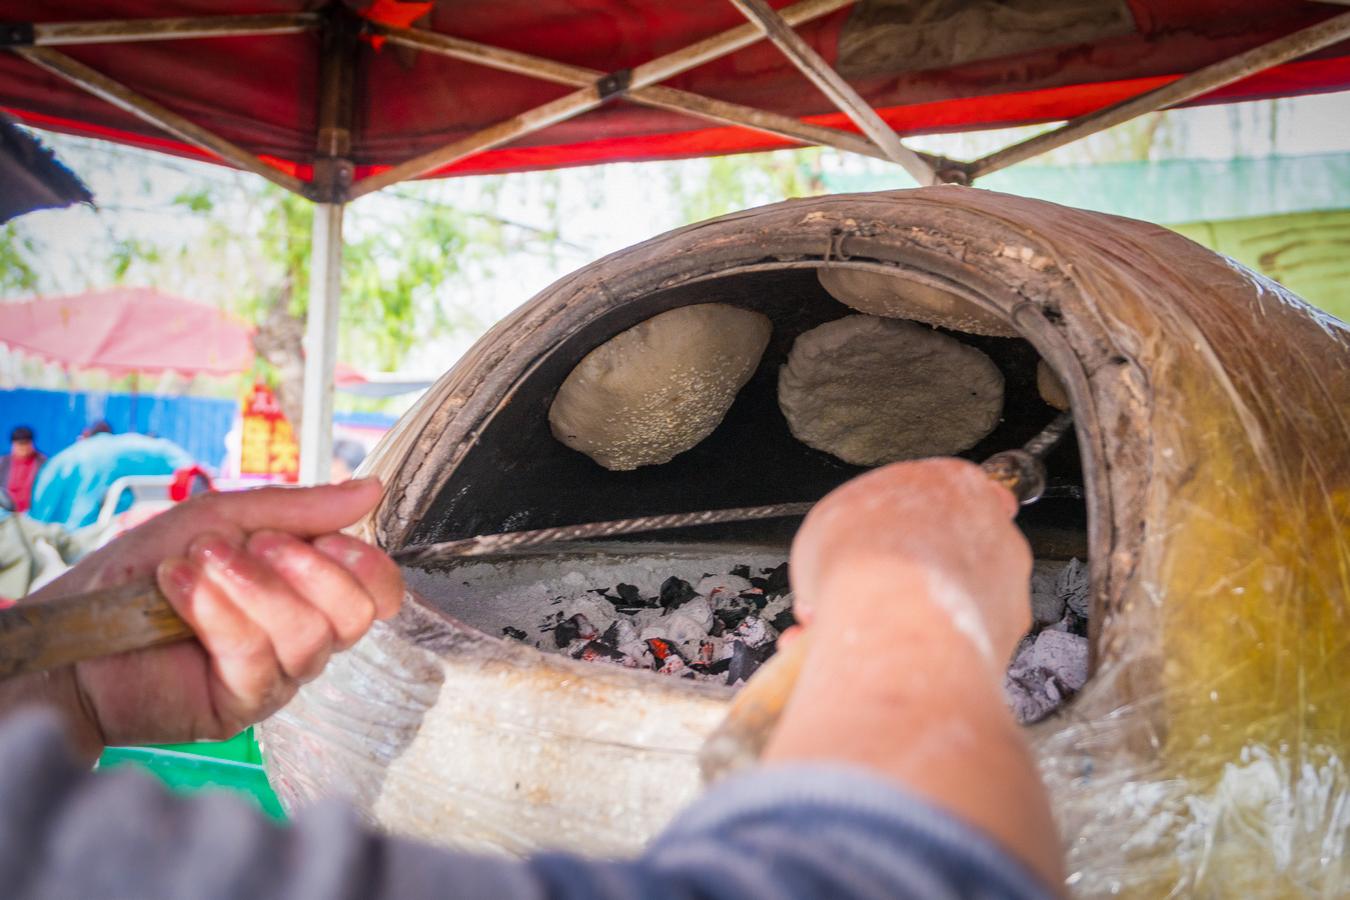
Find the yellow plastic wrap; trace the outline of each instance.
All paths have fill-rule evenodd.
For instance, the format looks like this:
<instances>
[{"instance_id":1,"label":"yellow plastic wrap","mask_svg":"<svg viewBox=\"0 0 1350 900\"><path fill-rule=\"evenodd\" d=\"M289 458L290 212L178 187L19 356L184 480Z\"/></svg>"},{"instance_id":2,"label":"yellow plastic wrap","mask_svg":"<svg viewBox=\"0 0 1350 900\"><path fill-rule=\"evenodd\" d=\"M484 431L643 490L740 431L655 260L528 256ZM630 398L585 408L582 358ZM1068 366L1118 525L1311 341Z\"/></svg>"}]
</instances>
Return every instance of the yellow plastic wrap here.
<instances>
[{"instance_id":1,"label":"yellow plastic wrap","mask_svg":"<svg viewBox=\"0 0 1350 900\"><path fill-rule=\"evenodd\" d=\"M827 265L896 273L963 296L1007 318L1057 372L1072 400L1088 495L1094 677L1069 708L1028 730L1061 823L1073 892L1083 896L1334 896L1345 892L1350 834L1350 713L1350 331L1273 283L1157 226L968 188L944 187L789 202L684 229L608 258L554 285L499 326L438 384L390 437L371 465L391 484L391 498L365 526L367 535L392 548L405 544L445 491L472 491L455 472L488 423L515 400L540 361L602 318L661 291L692 291L731 275ZM692 755L726 699L712 692L663 687L629 672L584 672L574 664L457 629L420 604L361 644L264 729L266 758L280 794L289 802L352 785L358 804L383 824L449 842L524 851L541 843L612 853L630 851L693 795ZM522 759L547 753L560 736L574 752L591 736L600 771L624 772L615 782L591 777L549 809L556 831L541 837L534 797L488 804L465 792L484 756L465 764L452 751L403 770L426 719L458 716L472 702L479 732L455 738ZM583 749L544 774L544 782L566 781L590 755ZM640 714L601 713L610 690L623 690ZM652 729L647 714L665 721L678 708L678 735ZM592 810L627 806L631 814L600 821Z\"/></svg>"}]
</instances>

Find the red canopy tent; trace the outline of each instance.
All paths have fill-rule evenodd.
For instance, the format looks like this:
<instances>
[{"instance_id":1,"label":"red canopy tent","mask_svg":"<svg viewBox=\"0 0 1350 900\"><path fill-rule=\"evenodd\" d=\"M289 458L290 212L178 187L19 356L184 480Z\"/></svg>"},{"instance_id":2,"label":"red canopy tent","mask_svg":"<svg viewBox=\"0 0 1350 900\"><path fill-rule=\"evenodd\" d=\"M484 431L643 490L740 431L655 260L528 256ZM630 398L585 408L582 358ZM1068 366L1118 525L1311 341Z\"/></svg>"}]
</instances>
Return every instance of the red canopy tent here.
<instances>
[{"instance_id":1,"label":"red canopy tent","mask_svg":"<svg viewBox=\"0 0 1350 900\"><path fill-rule=\"evenodd\" d=\"M367 36L357 42L350 154L357 180L567 94L569 87L430 51L405 51L393 40L374 47L375 34L403 35L417 13L417 35L445 35L602 74L630 69L746 22L726 0L676 4L655 0L512 0L424 3L359 0ZM927 53L934 66L852 62L857 91L902 135L1069 119L1158 87L1179 77L1345 12L1332 4L1283 0L1140 0L1061 2L1065 40L1034 33L946 55L957 63L942 65L942 52ZM64 53L307 181L314 161L322 14L302 0L151 2L147 0L70 0L36 5L26 0L0 0L0 22L23 23L38 17L37 46L64 46ZM621 93L600 108L435 170L432 174L472 174L626 160L681 157L790 146L786 138L740 127L713 127L689 115L624 99ZM0 56L0 104L31 124L207 159L210 154L14 56ZM760 41L665 80L664 86L839 128L851 128L849 121L768 42ZM1342 89L1350 84L1350 42L1342 41L1187 101L1206 103ZM131 22L169 12L176 16L213 17L239 12L273 17L264 34L105 43L57 25L110 17ZM864 2L820 15L798 31L832 65L841 61L841 39L866 30L858 21L892 10L897 22L934 4ZM948 25L918 20L930 40L969 25L968 19L953 18ZM1072 23L1092 13L1097 17L1087 28Z\"/></svg>"},{"instance_id":2,"label":"red canopy tent","mask_svg":"<svg viewBox=\"0 0 1350 900\"><path fill-rule=\"evenodd\" d=\"M306 379L305 471L316 475L327 467L343 203L406 178L712 154L817 143L892 160L923 182L963 182L1151 110L1170 107L1350 88L1350 11L1311 0L1032 0L1006 4L957 4L926 0L710 0L681 4L652 0L347 1L321 6L302 0L175 0L64 0L46 4L0 1L0 108L33 125L221 161L246 169L318 201ZM905 148L899 136L1067 119L1066 125L976 161L935 158Z\"/></svg>"},{"instance_id":3,"label":"red canopy tent","mask_svg":"<svg viewBox=\"0 0 1350 900\"><path fill-rule=\"evenodd\" d=\"M188 376L202 375L225 376L241 373L253 363L252 328L218 309L146 288L121 288L69 296L49 297L20 302L0 303L0 342L62 365L103 370L116 374L176 372Z\"/></svg>"}]
</instances>

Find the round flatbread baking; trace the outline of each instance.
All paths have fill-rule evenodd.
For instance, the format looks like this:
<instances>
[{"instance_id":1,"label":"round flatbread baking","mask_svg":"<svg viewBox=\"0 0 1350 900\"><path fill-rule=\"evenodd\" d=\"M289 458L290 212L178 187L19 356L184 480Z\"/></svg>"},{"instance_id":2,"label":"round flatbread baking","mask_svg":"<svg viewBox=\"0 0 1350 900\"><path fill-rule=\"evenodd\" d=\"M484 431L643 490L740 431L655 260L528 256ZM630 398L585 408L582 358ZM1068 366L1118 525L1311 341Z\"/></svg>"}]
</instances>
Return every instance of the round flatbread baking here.
<instances>
[{"instance_id":1,"label":"round flatbread baking","mask_svg":"<svg viewBox=\"0 0 1350 900\"><path fill-rule=\"evenodd\" d=\"M664 463L701 442L717 428L741 389L757 368L770 336L773 324L761 313L717 303L687 306L664 312L625 331L589 353L564 380L549 410L549 421L553 435L564 444L585 454L609 470L624 470Z\"/></svg>"},{"instance_id":2,"label":"round flatbread baking","mask_svg":"<svg viewBox=\"0 0 1350 900\"><path fill-rule=\"evenodd\" d=\"M828 267L817 269L818 281L837 300L863 313L890 318L909 319L957 331L989 336L1016 337L1019 333L1000 316L954 293L899 275L890 275L855 268Z\"/></svg>"},{"instance_id":3,"label":"round flatbread baking","mask_svg":"<svg viewBox=\"0 0 1350 900\"><path fill-rule=\"evenodd\" d=\"M793 435L805 444L856 465L877 466L895 461L954 454L974 446L997 426L1003 407L1004 381L1001 372L983 352L914 322L857 315L828 322L799 336L779 374L778 400Z\"/></svg>"},{"instance_id":4,"label":"round flatbread baking","mask_svg":"<svg viewBox=\"0 0 1350 900\"><path fill-rule=\"evenodd\" d=\"M1054 372L1043 359L1038 361L1037 370L1037 385L1040 396L1047 404L1061 411L1068 411L1071 405L1067 390L1055 372Z\"/></svg>"}]
</instances>

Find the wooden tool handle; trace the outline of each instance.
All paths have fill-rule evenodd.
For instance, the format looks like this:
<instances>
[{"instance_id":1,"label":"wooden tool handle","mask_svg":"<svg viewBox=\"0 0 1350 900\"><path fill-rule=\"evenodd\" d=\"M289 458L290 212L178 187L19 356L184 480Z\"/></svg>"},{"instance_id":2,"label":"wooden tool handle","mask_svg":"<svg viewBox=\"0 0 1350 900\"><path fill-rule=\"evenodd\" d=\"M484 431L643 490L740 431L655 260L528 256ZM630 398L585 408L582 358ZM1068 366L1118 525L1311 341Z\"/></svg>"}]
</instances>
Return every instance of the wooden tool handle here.
<instances>
[{"instance_id":1,"label":"wooden tool handle","mask_svg":"<svg viewBox=\"0 0 1350 900\"><path fill-rule=\"evenodd\" d=\"M0 611L0 678L41 671L85 660L149 647L193 637L193 631L175 612L152 579L144 579L113 588L44 601L20 601L16 606Z\"/></svg>"},{"instance_id":2,"label":"wooden tool handle","mask_svg":"<svg viewBox=\"0 0 1350 900\"><path fill-rule=\"evenodd\" d=\"M775 653L747 682L733 700L723 721L707 738L699 754L699 765L705 783L710 783L723 775L751 765L759 758L792 693L805 658L809 641L808 633L803 632L786 647Z\"/></svg>"}]
</instances>

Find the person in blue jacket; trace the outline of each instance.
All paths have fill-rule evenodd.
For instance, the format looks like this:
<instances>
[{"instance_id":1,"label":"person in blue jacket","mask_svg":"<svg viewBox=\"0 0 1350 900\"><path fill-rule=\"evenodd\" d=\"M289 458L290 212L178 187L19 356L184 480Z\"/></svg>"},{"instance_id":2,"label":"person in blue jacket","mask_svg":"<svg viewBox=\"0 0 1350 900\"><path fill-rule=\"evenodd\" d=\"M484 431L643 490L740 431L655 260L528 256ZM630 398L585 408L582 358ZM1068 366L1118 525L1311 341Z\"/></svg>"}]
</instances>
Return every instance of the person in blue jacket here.
<instances>
[{"instance_id":1,"label":"person in blue jacket","mask_svg":"<svg viewBox=\"0 0 1350 900\"><path fill-rule=\"evenodd\" d=\"M96 523L109 487L121 477L168 475L193 465L193 458L186 450L169 440L135 433L113 434L106 424L100 422L91 427L80 440L51 457L41 469L34 487L30 516L40 521L60 524L72 530ZM118 513L130 506L132 499L128 493L119 504Z\"/></svg>"},{"instance_id":2,"label":"person in blue jacket","mask_svg":"<svg viewBox=\"0 0 1350 900\"><path fill-rule=\"evenodd\" d=\"M1001 695L1002 668L1030 622L1028 545L1012 522L1017 502L969 462L931 459L879 468L841 487L813 508L794 541L790 562L798 618L811 638L800 677L757 769L729 777L686 810L636 859L604 860L548 851L519 860L456 853L373 831L340 802L321 803L279 826L231 795L174 796L141 772L88 773L88 765L105 745L223 738L275 711L377 619L396 615L403 593L400 570L382 551L337 532L379 501L381 486L371 478L309 489L266 489L193 498L119 538L40 591L38 601L111 586L151 574L198 639L0 682L0 864L3 895L15 898L589 898L1010 898L1054 896L1062 891L1060 844L1034 761Z\"/></svg>"}]
</instances>

